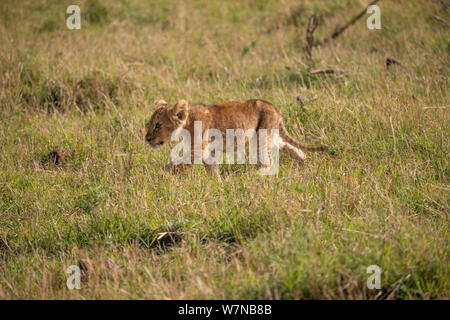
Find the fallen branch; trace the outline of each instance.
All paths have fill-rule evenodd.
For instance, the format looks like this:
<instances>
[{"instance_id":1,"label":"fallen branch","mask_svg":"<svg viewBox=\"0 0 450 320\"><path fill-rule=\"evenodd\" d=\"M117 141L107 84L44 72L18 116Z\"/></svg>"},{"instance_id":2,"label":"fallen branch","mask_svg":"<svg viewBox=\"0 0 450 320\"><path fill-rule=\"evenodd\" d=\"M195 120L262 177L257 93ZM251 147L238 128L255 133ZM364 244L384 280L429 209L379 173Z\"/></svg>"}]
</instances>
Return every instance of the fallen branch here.
<instances>
[{"instance_id":1,"label":"fallen branch","mask_svg":"<svg viewBox=\"0 0 450 320\"><path fill-rule=\"evenodd\" d=\"M312 75L323 74L332 74L336 72L332 69L312 69L314 70L310 70L310 74Z\"/></svg>"},{"instance_id":2,"label":"fallen branch","mask_svg":"<svg viewBox=\"0 0 450 320\"><path fill-rule=\"evenodd\" d=\"M353 18L347 23L343 26L335 30L332 34L332 35L322 41L315 43L314 46L319 46L323 44L327 43L336 38L341 34L349 27L352 25L363 16L367 11L368 7L377 3L380 0L374 0L361 12Z\"/></svg>"},{"instance_id":3,"label":"fallen branch","mask_svg":"<svg viewBox=\"0 0 450 320\"><path fill-rule=\"evenodd\" d=\"M387 57L386 60L386 67L388 68L392 65L396 65L404 67L404 65L399 61L393 58Z\"/></svg>"},{"instance_id":4,"label":"fallen branch","mask_svg":"<svg viewBox=\"0 0 450 320\"><path fill-rule=\"evenodd\" d=\"M446 109L450 108L450 105L446 106L442 106L430 107L425 107L421 108L425 110L426 109Z\"/></svg>"},{"instance_id":5,"label":"fallen branch","mask_svg":"<svg viewBox=\"0 0 450 320\"><path fill-rule=\"evenodd\" d=\"M435 19L436 20L442 23L446 26L449 27L449 24L442 18L436 15L433 16Z\"/></svg>"}]
</instances>

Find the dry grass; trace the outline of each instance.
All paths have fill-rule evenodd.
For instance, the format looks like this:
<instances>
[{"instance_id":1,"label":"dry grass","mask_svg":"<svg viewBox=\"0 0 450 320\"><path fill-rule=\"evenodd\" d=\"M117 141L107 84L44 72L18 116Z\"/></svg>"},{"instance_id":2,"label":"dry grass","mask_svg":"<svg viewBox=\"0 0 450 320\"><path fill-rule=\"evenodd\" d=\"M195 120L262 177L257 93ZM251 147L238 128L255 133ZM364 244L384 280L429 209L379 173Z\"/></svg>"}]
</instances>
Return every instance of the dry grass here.
<instances>
[{"instance_id":1,"label":"dry grass","mask_svg":"<svg viewBox=\"0 0 450 320\"><path fill-rule=\"evenodd\" d=\"M381 1L382 30L367 30L364 18L329 45L314 49L311 61L304 50L306 23L311 12L323 17L324 22L315 32L318 41L363 8L367 1L256 1L128 1L118 2L79 1L83 16L81 31L65 29L65 11L70 1L2 1L0 10L0 298L128 298L199 299L400 298L449 298L449 96L448 27L434 15L448 21L450 16L439 1ZM208 103L260 97L280 107L290 132L304 142L330 145L335 156L312 155L304 168L282 156L279 176L260 177L251 166L224 166L222 183L198 167L181 176L166 175L158 169L169 160L169 146L154 151L144 143L145 123L152 113L151 103L159 97L174 103L178 98ZM65 287L65 269L74 263L85 266L82 289L70 291ZM382 290L366 289L367 266L376 264L382 268ZM44 164L53 148L63 148L69 155L61 166ZM157 235L168 230L177 235L176 241L155 242ZM309 69L330 68L343 72L327 75L309 75ZM400 60L406 67L384 65L387 56ZM297 94L306 102L303 110L296 103Z\"/></svg>"}]
</instances>

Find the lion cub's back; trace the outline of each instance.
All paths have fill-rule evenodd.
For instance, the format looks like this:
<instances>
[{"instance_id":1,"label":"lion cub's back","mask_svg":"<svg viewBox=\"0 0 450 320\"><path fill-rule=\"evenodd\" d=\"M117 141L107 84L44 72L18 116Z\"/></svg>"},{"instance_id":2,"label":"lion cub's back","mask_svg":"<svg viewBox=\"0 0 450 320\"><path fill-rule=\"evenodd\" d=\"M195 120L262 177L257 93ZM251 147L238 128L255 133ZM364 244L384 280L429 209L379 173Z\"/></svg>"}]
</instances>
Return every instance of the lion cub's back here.
<instances>
[{"instance_id":1,"label":"lion cub's back","mask_svg":"<svg viewBox=\"0 0 450 320\"><path fill-rule=\"evenodd\" d=\"M251 99L253 100L225 102L208 106L214 121L215 128L220 130L233 129L257 129L259 123L262 115L278 117L281 115L276 108L270 103L266 101L257 99Z\"/></svg>"}]
</instances>

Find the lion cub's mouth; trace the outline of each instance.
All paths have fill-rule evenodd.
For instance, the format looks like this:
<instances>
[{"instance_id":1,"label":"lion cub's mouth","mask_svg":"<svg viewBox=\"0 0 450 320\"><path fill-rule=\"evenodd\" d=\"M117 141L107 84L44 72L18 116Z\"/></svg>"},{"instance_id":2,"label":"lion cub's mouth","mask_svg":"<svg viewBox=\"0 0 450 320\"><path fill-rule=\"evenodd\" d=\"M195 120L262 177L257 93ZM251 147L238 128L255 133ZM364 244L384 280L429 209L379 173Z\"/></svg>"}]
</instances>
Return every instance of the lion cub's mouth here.
<instances>
[{"instance_id":1,"label":"lion cub's mouth","mask_svg":"<svg viewBox=\"0 0 450 320\"><path fill-rule=\"evenodd\" d=\"M156 144L150 144L151 147L155 149L161 147L164 143L165 142L160 142Z\"/></svg>"}]
</instances>

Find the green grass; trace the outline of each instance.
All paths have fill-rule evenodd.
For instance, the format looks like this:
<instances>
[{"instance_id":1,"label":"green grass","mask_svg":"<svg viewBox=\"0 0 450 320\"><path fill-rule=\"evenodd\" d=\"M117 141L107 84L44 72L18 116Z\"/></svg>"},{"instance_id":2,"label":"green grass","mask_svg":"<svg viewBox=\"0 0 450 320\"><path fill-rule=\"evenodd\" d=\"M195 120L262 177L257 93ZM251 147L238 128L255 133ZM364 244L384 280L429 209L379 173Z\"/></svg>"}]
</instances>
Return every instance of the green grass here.
<instances>
[{"instance_id":1,"label":"green grass","mask_svg":"<svg viewBox=\"0 0 450 320\"><path fill-rule=\"evenodd\" d=\"M449 259L449 60L448 27L434 15L449 21L450 15L438 1L381 1L382 30L367 30L364 17L329 45L314 49L311 61L303 48L307 19L313 11L325 19L314 34L319 41L363 9L367 1L234 1L80 1L83 28L77 31L65 28L65 9L72 1L2 1L0 10L0 298L53 299L75 298L222 299L387 299L448 299L450 290ZM262 97L280 107L288 130L302 142L329 145L334 155L310 154L305 167L281 155L279 175L261 177L251 165L223 166L221 183L199 166L181 175L165 174L160 168L169 161L170 145L154 151L144 143L145 124L151 115L153 100L164 99L173 103L180 99L209 103ZM65 269L72 264L87 265L81 290L67 290ZM367 290L367 266L376 265L382 268L381 290ZM68 150L69 155L60 167L42 163L55 146ZM333 68L344 72L336 75L309 76L309 68ZM386 55L401 61L407 67L385 66ZM156 238L163 232L171 231L175 241L161 241ZM296 104L297 94L306 102L303 110Z\"/></svg>"}]
</instances>

